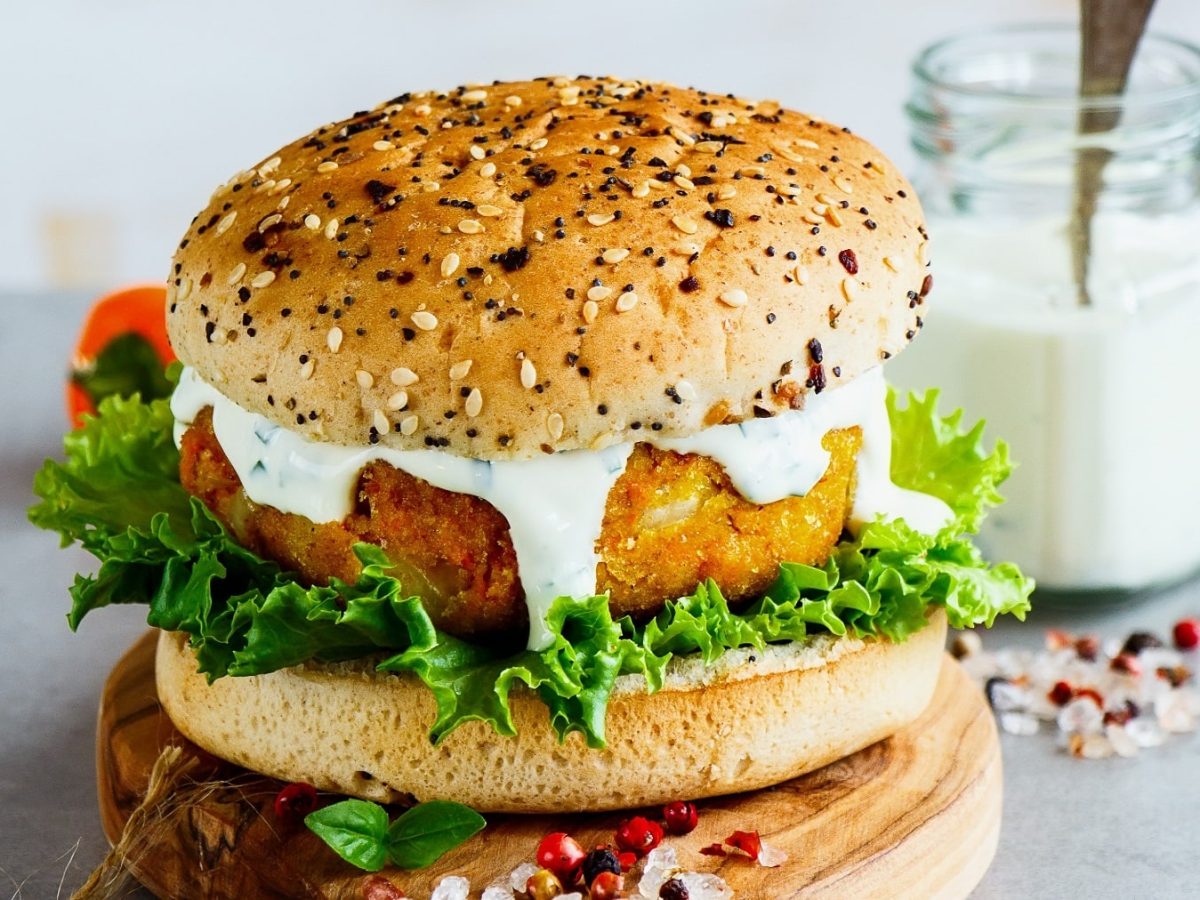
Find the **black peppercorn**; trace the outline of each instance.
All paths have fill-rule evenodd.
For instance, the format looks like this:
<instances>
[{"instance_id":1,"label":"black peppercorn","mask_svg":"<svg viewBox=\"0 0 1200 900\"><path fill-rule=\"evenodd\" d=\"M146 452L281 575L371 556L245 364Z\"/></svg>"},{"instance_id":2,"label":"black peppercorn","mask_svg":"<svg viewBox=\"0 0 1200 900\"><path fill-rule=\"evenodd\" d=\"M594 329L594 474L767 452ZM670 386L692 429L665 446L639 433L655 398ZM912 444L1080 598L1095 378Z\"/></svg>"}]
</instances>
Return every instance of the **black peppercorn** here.
<instances>
[{"instance_id":1,"label":"black peppercorn","mask_svg":"<svg viewBox=\"0 0 1200 900\"><path fill-rule=\"evenodd\" d=\"M581 866L585 884L591 884L598 875L603 872L611 872L618 875L621 873L621 865L616 855L612 850L605 848L599 848L587 853Z\"/></svg>"},{"instance_id":2,"label":"black peppercorn","mask_svg":"<svg viewBox=\"0 0 1200 900\"><path fill-rule=\"evenodd\" d=\"M1162 640L1152 633L1146 632L1135 632L1129 635L1121 649L1120 654L1138 655L1143 649L1158 648L1163 646Z\"/></svg>"},{"instance_id":3,"label":"black peppercorn","mask_svg":"<svg viewBox=\"0 0 1200 900\"><path fill-rule=\"evenodd\" d=\"M689 900L690 894L685 884L678 878L672 878L662 884L660 889L659 896L663 900Z\"/></svg>"}]
</instances>

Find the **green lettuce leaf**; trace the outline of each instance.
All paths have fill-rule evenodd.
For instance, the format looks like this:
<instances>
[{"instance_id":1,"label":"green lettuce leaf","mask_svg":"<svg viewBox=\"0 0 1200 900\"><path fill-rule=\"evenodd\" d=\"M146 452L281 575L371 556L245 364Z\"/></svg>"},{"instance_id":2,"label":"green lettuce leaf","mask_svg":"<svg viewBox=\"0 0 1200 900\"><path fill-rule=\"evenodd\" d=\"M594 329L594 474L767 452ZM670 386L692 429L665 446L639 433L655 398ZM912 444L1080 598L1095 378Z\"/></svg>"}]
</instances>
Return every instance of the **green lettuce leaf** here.
<instances>
[{"instance_id":1,"label":"green lettuce leaf","mask_svg":"<svg viewBox=\"0 0 1200 900\"><path fill-rule=\"evenodd\" d=\"M210 679L266 673L311 660L329 661L371 657L383 671L410 672L430 687L438 709L429 737L438 742L465 721L484 721L501 734L513 735L512 690L526 690L541 699L560 738L578 731L591 747L603 746L606 705L617 678L628 673L643 678L651 691L659 688L671 657L695 654L711 662L731 648L802 639L813 632L902 640L924 626L931 608L942 607L955 628L991 623L1002 613L1024 617L1032 584L1011 564L988 566L970 540L987 508L1001 501L996 489L1011 470L1004 444L987 453L982 444L980 425L961 431L961 413L939 418L934 392L900 403L889 396L893 435L893 478L900 486L937 495L953 509L955 519L937 535L920 534L901 521L868 523L856 537L844 539L824 567L784 563L769 590L745 609L733 611L714 581L704 582L643 625L611 617L606 597L560 598L550 607L548 623L554 639L546 650L510 652L471 643L437 631L418 597L406 594L379 547L357 545L362 571L356 582L311 586L238 545L202 503L188 496L178 481L179 456L172 439L173 419L167 401L112 396L65 441L66 461L47 461L34 480L39 503L30 510L30 521L88 549L101 561L96 574L76 576L68 621L73 629L92 610L114 603L146 603L150 625L187 634L201 671Z\"/></svg>"}]
</instances>

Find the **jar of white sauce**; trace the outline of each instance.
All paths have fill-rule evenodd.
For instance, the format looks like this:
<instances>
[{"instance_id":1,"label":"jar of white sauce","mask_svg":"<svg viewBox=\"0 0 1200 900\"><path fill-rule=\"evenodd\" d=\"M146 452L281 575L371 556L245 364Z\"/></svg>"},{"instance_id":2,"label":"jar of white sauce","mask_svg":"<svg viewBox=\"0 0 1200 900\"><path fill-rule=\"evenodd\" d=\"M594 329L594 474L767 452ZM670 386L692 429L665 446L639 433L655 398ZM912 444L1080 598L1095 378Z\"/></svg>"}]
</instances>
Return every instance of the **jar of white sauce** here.
<instances>
[{"instance_id":1,"label":"jar of white sauce","mask_svg":"<svg viewBox=\"0 0 1200 900\"><path fill-rule=\"evenodd\" d=\"M916 175L930 224L935 291L928 323L915 348L889 366L889 377L902 388L941 387L944 404L987 419L989 433L1007 440L1019 466L1004 487L1008 502L990 517L982 537L990 555L1019 562L1043 590L1073 598L1109 592L1117 596L1180 579L1200 568L1200 48L1153 34L1143 40L1124 94L1078 99L1079 36L1073 28L1040 25L997 30L950 39L926 49L914 62L915 86L907 110L921 163ZM1078 151L1084 146L1106 151L1083 291L1070 237ZM1117 121L1112 130L1080 136L1076 130L1081 111Z\"/></svg>"}]
</instances>

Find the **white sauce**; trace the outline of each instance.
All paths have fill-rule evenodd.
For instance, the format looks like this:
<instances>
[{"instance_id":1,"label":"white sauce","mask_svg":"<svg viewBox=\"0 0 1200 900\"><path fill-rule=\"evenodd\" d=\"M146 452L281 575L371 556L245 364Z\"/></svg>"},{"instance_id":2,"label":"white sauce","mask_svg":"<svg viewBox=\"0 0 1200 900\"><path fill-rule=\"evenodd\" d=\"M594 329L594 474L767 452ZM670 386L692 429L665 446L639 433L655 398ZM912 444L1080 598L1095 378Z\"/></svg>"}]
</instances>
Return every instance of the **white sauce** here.
<instances>
[{"instance_id":1,"label":"white sauce","mask_svg":"<svg viewBox=\"0 0 1200 900\"><path fill-rule=\"evenodd\" d=\"M1140 589L1184 576L1200 566L1200 542L1191 538L1200 501L1200 470L1195 453L1200 440L1200 408L1195 397L1200 375L1196 338L1200 331L1200 209L1172 215L1148 216L1102 210L1092 222L1091 307L1076 304L1066 217L960 216L937 222L935 306L915 352L901 354L888 371L897 384L915 387L941 386L945 405L987 420L988 432L1007 441L1018 466L1001 490L1008 501L988 517L981 536L989 556L1016 560L1044 588L1060 590Z\"/></svg>"},{"instance_id":2,"label":"white sauce","mask_svg":"<svg viewBox=\"0 0 1200 900\"><path fill-rule=\"evenodd\" d=\"M369 462L382 461L445 490L477 496L493 505L507 520L529 609L529 647L537 649L547 646L551 638L544 621L549 605L559 596L586 596L595 592L596 549L608 493L624 470L634 444L619 444L600 451L576 450L547 455L533 460L476 460L437 450L400 450L379 446L354 447L313 441L240 407L185 368L170 404L176 419L176 440L204 407L212 406L214 432L250 499L319 522L339 521L351 512L359 473ZM665 450L706 455L720 462L743 497L760 505L807 494L825 472L830 459L820 440L831 429L861 426L864 442L857 462L857 486L850 521L852 528L876 517L903 518L918 530L935 531L950 518L950 510L938 499L898 488L890 482L890 430L885 404L886 386L878 367L846 385L809 398L806 410L712 428L686 438L648 438L648 442Z\"/></svg>"}]
</instances>

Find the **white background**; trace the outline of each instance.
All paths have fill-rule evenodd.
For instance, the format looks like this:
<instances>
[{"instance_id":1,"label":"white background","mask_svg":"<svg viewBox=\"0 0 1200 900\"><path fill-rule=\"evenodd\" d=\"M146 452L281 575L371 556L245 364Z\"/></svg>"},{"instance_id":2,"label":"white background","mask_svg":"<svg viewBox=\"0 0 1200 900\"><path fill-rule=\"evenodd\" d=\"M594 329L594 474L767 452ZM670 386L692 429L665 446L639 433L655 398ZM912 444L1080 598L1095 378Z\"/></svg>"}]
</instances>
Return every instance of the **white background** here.
<instances>
[{"instance_id":1,"label":"white background","mask_svg":"<svg viewBox=\"0 0 1200 900\"><path fill-rule=\"evenodd\" d=\"M569 0L339 0L0 0L0 290L71 286L100 287L131 279L162 279L176 241L215 185L305 131L406 90L449 87L469 81L584 72L662 79L756 97L771 97L850 127L875 141L904 167L912 166L902 107L908 88L908 64L921 46L950 33L994 23L1075 17L1074 0L821 0L697 0L687 3L635 0L580 3ZM1160 0L1151 26L1177 36L1200 40L1200 4L1192 0Z\"/></svg>"}]
</instances>

